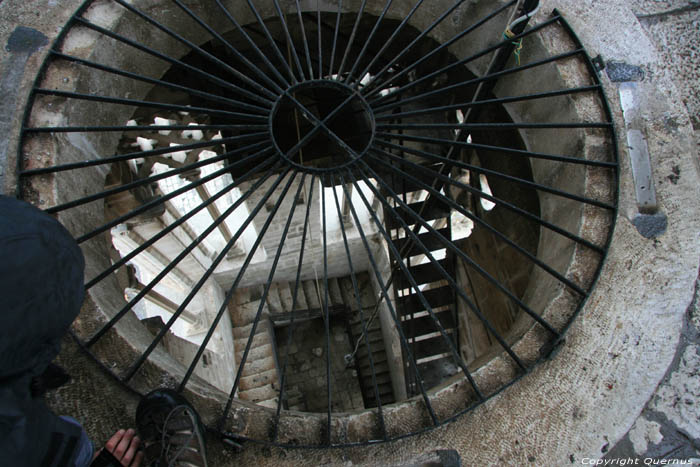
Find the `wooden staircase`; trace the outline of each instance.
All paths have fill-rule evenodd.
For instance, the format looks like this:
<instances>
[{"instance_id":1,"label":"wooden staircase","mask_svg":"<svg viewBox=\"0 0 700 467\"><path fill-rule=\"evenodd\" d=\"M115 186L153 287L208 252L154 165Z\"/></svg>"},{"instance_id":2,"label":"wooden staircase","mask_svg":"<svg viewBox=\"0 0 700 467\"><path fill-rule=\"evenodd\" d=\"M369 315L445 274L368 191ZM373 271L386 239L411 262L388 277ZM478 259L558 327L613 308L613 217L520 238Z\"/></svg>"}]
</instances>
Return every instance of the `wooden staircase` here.
<instances>
[{"instance_id":1,"label":"wooden staircase","mask_svg":"<svg viewBox=\"0 0 700 467\"><path fill-rule=\"evenodd\" d=\"M424 387L433 387L454 373L455 367L448 341L440 334L438 326L393 255L391 261L394 294L404 333L408 341L410 352L416 360L418 372ZM417 245L393 213L385 212L384 219L395 247L401 253L403 262L439 323L444 328L453 344L458 348L458 324L456 316L457 304L456 296L440 269L426 257L424 249ZM394 211L412 228L417 222L415 217L408 212L407 208L416 213L446 239L451 240L450 209L445 203L418 201L413 202L407 197L407 207L397 206ZM424 230L416 236L453 280L456 276L454 259L437 234ZM407 390L409 397L418 393L417 376L405 354L404 361Z\"/></svg>"}]
</instances>

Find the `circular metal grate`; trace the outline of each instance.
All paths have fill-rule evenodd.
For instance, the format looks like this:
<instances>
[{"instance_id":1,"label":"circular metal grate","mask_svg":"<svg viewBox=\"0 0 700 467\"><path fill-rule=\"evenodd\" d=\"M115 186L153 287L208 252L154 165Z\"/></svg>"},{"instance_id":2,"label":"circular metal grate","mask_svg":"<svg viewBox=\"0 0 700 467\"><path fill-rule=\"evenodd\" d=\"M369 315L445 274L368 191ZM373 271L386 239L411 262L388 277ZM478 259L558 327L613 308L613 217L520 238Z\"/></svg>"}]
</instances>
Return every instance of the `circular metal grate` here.
<instances>
[{"instance_id":1,"label":"circular metal grate","mask_svg":"<svg viewBox=\"0 0 700 467\"><path fill-rule=\"evenodd\" d=\"M611 238L617 206L617 151L610 111L592 61L558 12L532 26L538 2L325 2L162 1L88 0L75 14L51 48L28 103L22 131L18 195L59 217L85 251L88 298L72 332L85 349L130 390L143 392L165 384L188 393L209 423L226 437L289 446L343 446L396 439L449 422L505 388L554 351L595 284Z\"/></svg>"}]
</instances>

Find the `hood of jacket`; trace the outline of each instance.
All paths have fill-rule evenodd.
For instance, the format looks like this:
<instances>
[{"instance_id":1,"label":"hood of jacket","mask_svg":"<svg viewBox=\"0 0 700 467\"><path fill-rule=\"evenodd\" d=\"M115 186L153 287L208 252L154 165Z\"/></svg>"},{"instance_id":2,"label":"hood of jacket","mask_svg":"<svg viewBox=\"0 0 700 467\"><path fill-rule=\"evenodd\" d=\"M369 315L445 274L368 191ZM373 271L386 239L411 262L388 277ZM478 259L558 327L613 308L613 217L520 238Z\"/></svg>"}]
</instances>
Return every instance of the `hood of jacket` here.
<instances>
[{"instance_id":1,"label":"hood of jacket","mask_svg":"<svg viewBox=\"0 0 700 467\"><path fill-rule=\"evenodd\" d=\"M84 296L84 260L81 250L69 232L55 219L29 204L0 194L0 298L0 381L28 374L40 375L58 353L61 339L80 310Z\"/></svg>"}]
</instances>

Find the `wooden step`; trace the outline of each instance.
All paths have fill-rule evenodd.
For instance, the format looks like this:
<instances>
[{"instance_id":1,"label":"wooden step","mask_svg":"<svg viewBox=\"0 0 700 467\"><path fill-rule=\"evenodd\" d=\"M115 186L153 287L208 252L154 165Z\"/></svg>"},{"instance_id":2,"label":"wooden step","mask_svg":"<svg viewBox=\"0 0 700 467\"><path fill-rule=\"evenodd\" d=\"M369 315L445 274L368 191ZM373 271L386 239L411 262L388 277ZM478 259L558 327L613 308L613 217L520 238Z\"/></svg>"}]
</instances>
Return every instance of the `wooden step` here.
<instances>
[{"instance_id":1,"label":"wooden step","mask_svg":"<svg viewBox=\"0 0 700 467\"><path fill-rule=\"evenodd\" d=\"M421 213L424 202L418 202L407 204L406 207L400 206L394 207L394 212L399 215L404 222L410 226L418 223L415 214L425 221L430 221L445 218L450 216L451 210L449 206L442 202L438 202L432 203ZM389 213L385 213L385 222L390 229L403 228L402 223L398 220L394 214Z\"/></svg>"},{"instance_id":2,"label":"wooden step","mask_svg":"<svg viewBox=\"0 0 700 467\"><path fill-rule=\"evenodd\" d=\"M380 171L379 174L382 175L382 178L395 194L399 194L408 193L425 189L424 186L412 180L407 177L395 176L393 172L388 172ZM418 170L414 170L410 172L412 177L432 187L432 185L436 176L431 174L426 171ZM424 166L431 169L437 173L440 169L440 164L421 164Z\"/></svg>"},{"instance_id":3,"label":"wooden step","mask_svg":"<svg viewBox=\"0 0 700 467\"><path fill-rule=\"evenodd\" d=\"M422 292L424 298L434 309L443 306L453 304L455 299L455 292L449 285L427 290ZM398 298L398 307L401 317L426 310L418 295L415 293Z\"/></svg>"},{"instance_id":4,"label":"wooden step","mask_svg":"<svg viewBox=\"0 0 700 467\"><path fill-rule=\"evenodd\" d=\"M410 235L404 238L397 239L393 241L394 244L403 257L409 257L422 254L425 254L425 249L431 252L445 248L446 248L444 241L436 233L430 232L426 232L417 236L417 240L423 244L424 248L417 244ZM450 228L444 228L436 231L438 233L448 240L450 239ZM410 247L405 246L410 243ZM403 250L409 248L405 251Z\"/></svg>"},{"instance_id":5,"label":"wooden step","mask_svg":"<svg viewBox=\"0 0 700 467\"><path fill-rule=\"evenodd\" d=\"M451 274L451 261L447 259L441 259L435 264L431 262L415 266L409 267L408 270L417 285L427 284L432 282L436 282L442 280L446 280L445 276L440 270L437 265L438 264L449 274ZM402 268L394 275L394 282L399 289L404 289L411 288L411 284L404 272Z\"/></svg>"},{"instance_id":6,"label":"wooden step","mask_svg":"<svg viewBox=\"0 0 700 467\"><path fill-rule=\"evenodd\" d=\"M426 315L419 318L402 321L402 327L407 338L413 337L433 332L437 332L438 328L433 317L429 315ZM437 319L445 330L454 329L456 326L455 318L451 310L447 310L433 314Z\"/></svg>"},{"instance_id":7,"label":"wooden step","mask_svg":"<svg viewBox=\"0 0 700 467\"><path fill-rule=\"evenodd\" d=\"M450 347L447 341L443 338L442 334L437 336L427 339L409 343L410 349L415 359L418 360L440 354L450 352Z\"/></svg>"}]
</instances>

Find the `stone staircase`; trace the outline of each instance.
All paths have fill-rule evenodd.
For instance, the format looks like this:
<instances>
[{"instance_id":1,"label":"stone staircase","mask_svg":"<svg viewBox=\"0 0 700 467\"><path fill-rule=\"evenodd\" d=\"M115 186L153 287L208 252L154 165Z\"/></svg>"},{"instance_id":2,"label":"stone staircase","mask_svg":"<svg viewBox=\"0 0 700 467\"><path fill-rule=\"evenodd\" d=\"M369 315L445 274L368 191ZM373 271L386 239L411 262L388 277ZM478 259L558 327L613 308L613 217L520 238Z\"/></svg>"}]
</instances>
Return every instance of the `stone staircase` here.
<instances>
[{"instance_id":1,"label":"stone staircase","mask_svg":"<svg viewBox=\"0 0 700 467\"><path fill-rule=\"evenodd\" d=\"M238 390L238 398L272 408L276 407L277 403L279 383L278 372L276 364L272 329L268 318L269 312L269 307L264 305L262 316L258 324L242 374ZM237 292L235 298L229 305L229 312L232 320L235 351L235 361L240 364L253 327L253 323L261 302L262 287L253 287L246 289L242 289Z\"/></svg>"},{"instance_id":2,"label":"stone staircase","mask_svg":"<svg viewBox=\"0 0 700 467\"><path fill-rule=\"evenodd\" d=\"M275 409L279 397L280 377L274 338L273 321L280 326L291 320L294 283L279 282L271 284L243 371L237 394L237 398ZM362 336L362 323L359 312L362 312L366 323L374 310L374 300L368 274L361 273L357 275L362 307L359 311L351 277L328 279L329 312L333 315L341 314L347 320L350 340L353 344ZM240 362L248 342L263 291L262 285L238 290L229 307L233 328L236 362ZM377 316L369 326L368 336L372 354L376 379L382 404L394 403L394 398L388 364L379 320ZM322 317L324 295L323 284L313 280L301 281L294 315L296 319ZM366 408L377 406L370 368L369 356L364 341L360 344L355 362L358 379ZM284 393L285 407L290 410L305 410L306 404L303 393L296 388L287 386ZM346 349L342 351L350 353L353 349Z\"/></svg>"},{"instance_id":3,"label":"stone staircase","mask_svg":"<svg viewBox=\"0 0 700 467\"><path fill-rule=\"evenodd\" d=\"M375 301L370 291L369 277L365 272L357 275L358 287L361 292L361 310L357 310L357 302L351 278L343 278L338 280L338 285L342 298L351 308L353 312L350 322L351 342L356 343L363 335L363 322L367 328L366 339L369 343L369 353L364 337L360 343L355 359L355 365L366 408L377 407L376 395L373 384L376 380L379 397L382 405L389 404L395 402L390 372L379 317L371 318L375 310ZM372 369L375 379L373 380ZM372 357L370 362L370 352Z\"/></svg>"}]
</instances>

